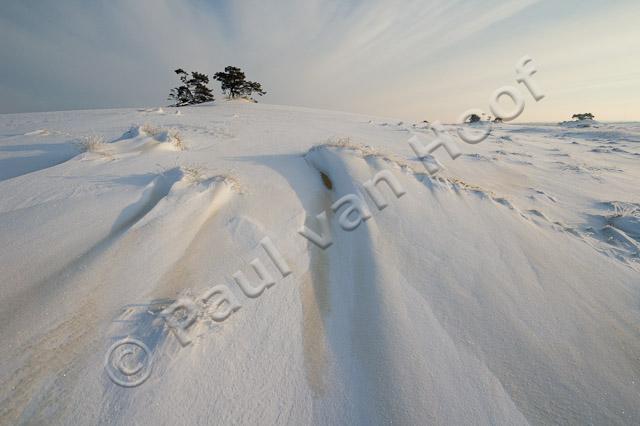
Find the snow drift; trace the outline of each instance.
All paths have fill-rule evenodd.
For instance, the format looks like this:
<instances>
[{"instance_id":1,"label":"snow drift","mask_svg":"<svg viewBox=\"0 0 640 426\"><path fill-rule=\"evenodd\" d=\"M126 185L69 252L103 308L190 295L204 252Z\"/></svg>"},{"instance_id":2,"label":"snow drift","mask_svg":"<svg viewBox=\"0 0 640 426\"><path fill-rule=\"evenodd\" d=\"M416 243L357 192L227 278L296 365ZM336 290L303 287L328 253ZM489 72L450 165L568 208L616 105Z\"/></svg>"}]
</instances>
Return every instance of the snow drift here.
<instances>
[{"instance_id":1,"label":"snow drift","mask_svg":"<svg viewBox=\"0 0 640 426\"><path fill-rule=\"evenodd\" d=\"M633 424L639 422L638 386L640 382L640 263L639 125L599 123L597 128L504 124L480 145L461 145L465 154L453 162L444 151L434 153L444 170L430 177L407 143L415 131L428 140L430 130L410 122L299 108L230 102L185 108L84 111L1 116L0 163L10 171L0 174L0 266L4 274L0 291L1 365L0 422L7 423L373 424ZM222 320L199 315L188 328L192 342L183 347L161 314L178 300L193 299L212 286L227 287L240 306ZM125 337L138 339L148 348L153 365L147 380L135 388L118 386L105 371L105 352ZM258 296L247 297L235 280L239 270L255 285L257 258L274 281ZM267 236L293 273L280 274L261 244ZM96 152L81 152L76 141L97 134L105 141Z\"/></svg>"}]
</instances>

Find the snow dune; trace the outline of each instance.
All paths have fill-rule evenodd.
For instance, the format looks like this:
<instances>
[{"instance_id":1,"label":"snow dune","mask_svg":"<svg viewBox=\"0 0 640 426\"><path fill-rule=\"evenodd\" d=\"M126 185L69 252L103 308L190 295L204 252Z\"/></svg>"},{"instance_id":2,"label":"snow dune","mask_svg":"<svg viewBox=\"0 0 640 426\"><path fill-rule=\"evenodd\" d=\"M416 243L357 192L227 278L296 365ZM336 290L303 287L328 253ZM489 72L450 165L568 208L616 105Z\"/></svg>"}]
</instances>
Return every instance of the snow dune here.
<instances>
[{"instance_id":1,"label":"snow dune","mask_svg":"<svg viewBox=\"0 0 640 426\"><path fill-rule=\"evenodd\" d=\"M424 124L303 108L224 102L181 109L106 110L0 116L0 163L12 170L0 175L0 266L4 272L0 293L0 327L5 344L0 348L0 423L8 423L366 424L634 424L640 422L640 311L640 201L639 182L640 125L598 123L598 127L570 128L554 125L500 125L481 145L460 145L465 154L453 162L444 151L434 154L445 169L430 177L407 143L414 132L432 138ZM226 286L239 305L223 320L212 320L203 311L187 330L193 342L183 347L160 314L178 300L194 299L213 286ZM145 383L129 388L112 383L104 365L107 348L127 336L142 340L152 354L153 369ZM254 260L259 259L275 282L256 297L247 297L234 280L239 270L255 285ZM282 275L261 243L268 236L293 273ZM95 150L82 153L76 142L92 134L107 140ZM298 233L304 226L328 244L318 244ZM38 145L37 158L23 156ZM369 185L377 175L388 179Z\"/></svg>"}]
</instances>

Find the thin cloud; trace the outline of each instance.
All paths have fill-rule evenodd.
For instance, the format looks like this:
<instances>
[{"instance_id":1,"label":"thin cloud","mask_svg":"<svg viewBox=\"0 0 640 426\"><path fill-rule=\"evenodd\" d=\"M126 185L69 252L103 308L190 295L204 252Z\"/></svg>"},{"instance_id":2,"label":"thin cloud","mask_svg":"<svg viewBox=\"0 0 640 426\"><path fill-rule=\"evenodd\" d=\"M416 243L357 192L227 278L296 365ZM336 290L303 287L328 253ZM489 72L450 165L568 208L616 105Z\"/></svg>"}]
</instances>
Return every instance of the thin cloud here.
<instances>
[{"instance_id":1,"label":"thin cloud","mask_svg":"<svg viewBox=\"0 0 640 426\"><path fill-rule=\"evenodd\" d=\"M6 5L0 18L0 52L4 62L0 70L0 112L129 106L165 105L168 91L177 82L171 70L180 67L212 74L227 65L241 66L250 78L262 82L269 93L263 101L414 118L456 119L459 112L484 101L499 86L512 82L513 64L522 54L530 54L544 66L538 77L552 76L562 82L564 70L580 67L584 83L596 79L601 87L608 74L620 74L620 70L582 65L591 48L600 51L612 63L636 61L625 54L623 39L639 39L637 26L625 26L627 18L640 12L637 3L624 1L614 5L588 0L581 7L549 0L506 1L382 0L278 0L195 0L180 2L157 0L84 2L77 0L44 3L27 0ZM592 33L594 39L568 46L585 31ZM526 114L558 114L538 108L527 108ZM559 97L552 105L568 105L571 99ZM589 84L579 84L589 91Z\"/></svg>"}]
</instances>

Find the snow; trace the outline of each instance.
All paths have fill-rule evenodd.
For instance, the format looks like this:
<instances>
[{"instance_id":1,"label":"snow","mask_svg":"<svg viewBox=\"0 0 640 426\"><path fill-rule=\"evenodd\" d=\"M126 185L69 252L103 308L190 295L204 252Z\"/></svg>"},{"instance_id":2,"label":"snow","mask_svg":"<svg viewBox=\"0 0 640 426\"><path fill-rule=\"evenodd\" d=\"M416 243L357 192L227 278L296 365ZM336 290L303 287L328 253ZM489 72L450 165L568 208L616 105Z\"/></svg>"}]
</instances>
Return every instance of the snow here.
<instances>
[{"instance_id":1,"label":"snow","mask_svg":"<svg viewBox=\"0 0 640 426\"><path fill-rule=\"evenodd\" d=\"M433 135L424 123L319 110L240 102L218 102L194 107L126 109L0 115L0 331L0 423L95 424L636 424L640 422L640 254L640 123L599 124L585 128L554 125L501 124L479 145L458 144L464 154L453 161L443 148L433 154L443 170L431 177L407 142L416 134L427 143ZM203 310L188 329L191 343L183 346L160 314L178 300L194 300L213 287L228 289L239 306L213 319ZM128 336L142 341L153 355L150 377L137 387L122 387L109 380L104 356L113 344ZM256 258L272 281L259 293L248 298L235 281L239 270L256 287ZM401 188L397 195L385 180L372 187L366 183L386 170ZM282 256L279 268L263 247L266 236ZM300 234L301 228L319 235L315 240ZM208 309L223 309L218 295ZM293 273L282 274L283 261Z\"/></svg>"}]
</instances>

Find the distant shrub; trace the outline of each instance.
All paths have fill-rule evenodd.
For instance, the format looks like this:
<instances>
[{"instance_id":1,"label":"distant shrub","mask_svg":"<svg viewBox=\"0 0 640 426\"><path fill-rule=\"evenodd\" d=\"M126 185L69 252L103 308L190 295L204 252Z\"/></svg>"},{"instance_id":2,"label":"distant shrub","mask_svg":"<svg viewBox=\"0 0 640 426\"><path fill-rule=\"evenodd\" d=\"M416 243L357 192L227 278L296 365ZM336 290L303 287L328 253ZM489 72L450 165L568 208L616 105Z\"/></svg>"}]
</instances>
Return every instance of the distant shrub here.
<instances>
[{"instance_id":1,"label":"distant shrub","mask_svg":"<svg viewBox=\"0 0 640 426\"><path fill-rule=\"evenodd\" d=\"M480 121L482 119L476 114L472 114L467 118L467 122L470 123L475 123Z\"/></svg>"},{"instance_id":2,"label":"distant shrub","mask_svg":"<svg viewBox=\"0 0 640 426\"><path fill-rule=\"evenodd\" d=\"M583 120L594 120L595 118L595 116L591 113L576 113L578 114L573 114L572 119Z\"/></svg>"}]
</instances>

